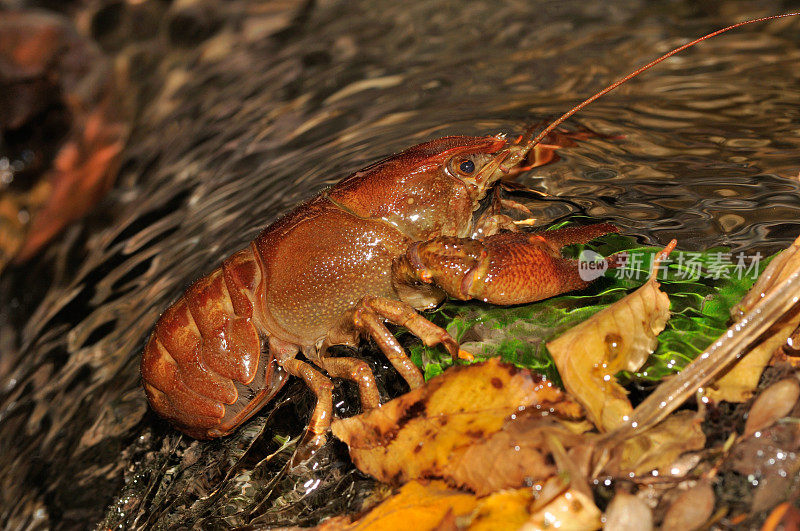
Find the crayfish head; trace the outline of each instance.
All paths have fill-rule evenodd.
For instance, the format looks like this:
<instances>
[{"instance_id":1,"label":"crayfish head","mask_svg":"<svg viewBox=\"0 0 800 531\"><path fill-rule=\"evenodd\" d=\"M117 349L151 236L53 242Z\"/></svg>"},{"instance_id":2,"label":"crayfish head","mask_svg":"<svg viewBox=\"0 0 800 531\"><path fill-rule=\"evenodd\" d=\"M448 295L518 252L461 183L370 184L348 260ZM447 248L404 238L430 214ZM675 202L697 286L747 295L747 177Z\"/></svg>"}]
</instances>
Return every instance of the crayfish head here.
<instances>
[{"instance_id":1,"label":"crayfish head","mask_svg":"<svg viewBox=\"0 0 800 531\"><path fill-rule=\"evenodd\" d=\"M489 137L482 140L493 140L488 150L485 144L475 151L465 150L454 155L445 163L445 171L452 176L462 181L471 191L475 200L481 200L494 183L502 179L510 179L532 167L526 164L527 156L533 146L530 140L535 128L530 128L524 134L514 138L508 138L504 135Z\"/></svg>"},{"instance_id":2,"label":"crayfish head","mask_svg":"<svg viewBox=\"0 0 800 531\"><path fill-rule=\"evenodd\" d=\"M521 171L512 169L524 161L526 147L517 140L508 140L504 135L479 137L467 136L450 136L419 144L369 166L341 181L326 192L326 196L359 217L371 219L380 219L394 226L413 239L424 240L436 235L468 235L471 230L474 213L493 184L503 177Z\"/></svg>"}]
</instances>

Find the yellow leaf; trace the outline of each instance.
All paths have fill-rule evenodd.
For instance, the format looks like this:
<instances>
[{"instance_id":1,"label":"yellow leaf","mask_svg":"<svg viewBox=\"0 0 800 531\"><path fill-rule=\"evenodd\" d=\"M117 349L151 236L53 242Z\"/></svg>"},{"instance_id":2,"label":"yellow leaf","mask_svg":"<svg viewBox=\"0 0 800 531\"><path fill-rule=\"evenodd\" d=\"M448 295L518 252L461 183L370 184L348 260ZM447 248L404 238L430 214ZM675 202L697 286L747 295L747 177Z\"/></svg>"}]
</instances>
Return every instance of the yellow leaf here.
<instances>
[{"instance_id":1,"label":"yellow leaf","mask_svg":"<svg viewBox=\"0 0 800 531\"><path fill-rule=\"evenodd\" d=\"M412 481L402 487L397 493L380 504L362 518L350 526L336 526L340 529L356 531L393 531L399 529L421 531L437 529L444 518L450 514L456 517L469 515L477 505L477 499L474 495L451 489L443 481L420 482Z\"/></svg>"},{"instance_id":2,"label":"yellow leaf","mask_svg":"<svg viewBox=\"0 0 800 531\"><path fill-rule=\"evenodd\" d=\"M531 488L499 491L481 499L478 506L473 513L468 529L470 531L494 531L500 529L509 529L514 530L518 529L529 520L530 516L528 508L533 500L533 492Z\"/></svg>"},{"instance_id":3,"label":"yellow leaf","mask_svg":"<svg viewBox=\"0 0 800 531\"><path fill-rule=\"evenodd\" d=\"M484 363L455 368L381 407L351 418L335 420L332 427L334 435L348 444L353 462L360 470L388 483L397 484L416 478L447 478L455 484L467 486L474 491L484 493L500 488L521 486L529 475L545 476L556 471L541 450L543 437L533 435L540 426L534 422L543 414L553 413L572 418L580 417L581 407L568 400L558 388L525 370L492 359ZM524 429L507 422L518 418L535 423ZM562 432L564 437L577 437L567 428L553 427ZM519 433L520 429L527 430L524 436ZM554 421L546 419L547 426Z\"/></svg>"}]
</instances>

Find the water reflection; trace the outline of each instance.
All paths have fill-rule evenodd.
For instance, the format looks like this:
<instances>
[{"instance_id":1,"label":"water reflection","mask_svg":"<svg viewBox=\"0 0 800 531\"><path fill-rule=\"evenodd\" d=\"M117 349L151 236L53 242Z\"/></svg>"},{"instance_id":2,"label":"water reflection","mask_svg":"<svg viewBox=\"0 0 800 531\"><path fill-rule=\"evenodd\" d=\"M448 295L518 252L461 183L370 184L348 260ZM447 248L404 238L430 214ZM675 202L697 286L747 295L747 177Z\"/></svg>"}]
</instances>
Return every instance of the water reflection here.
<instances>
[{"instance_id":1,"label":"water reflection","mask_svg":"<svg viewBox=\"0 0 800 531\"><path fill-rule=\"evenodd\" d=\"M170 22L176 14L140 19L148 31L133 32L137 6L165 10L160 2L129 3L119 14L120 25L103 30L101 42L129 63L139 103L138 118L117 187L98 213L71 230L33 265L4 273L2 280L0 383L0 496L3 518L9 525L84 527L100 520L110 503L106 524L127 527L201 519L209 525L311 522L349 506L373 485L344 465L335 446L322 458L328 475L275 476L285 455L282 436L300 433L296 418L308 414L308 398L301 386L289 386L277 409L258 418L234 438L215 443L191 443L146 412L139 389L138 358L145 335L168 302L291 205L382 156L436 136L520 131L526 124L557 116L612 80L689 39L733 21L782 12L783 2L662 3L628 0L613 3L379 2L327 0L309 4L287 0L266 4L236 1L211 14L218 20L191 47ZM770 253L785 246L800 233L800 145L799 20L784 20L741 29L678 56L588 108L565 125L605 134L560 151L561 161L526 174L522 182L572 201L531 206L545 221L576 212L614 223L647 243L663 243L674 237L688 251L726 244L739 251ZM375 358L385 396L401 390ZM312 480L318 494L299 498L292 487ZM70 5L75 17L91 16ZM344 388L345 410L353 407Z\"/></svg>"}]
</instances>

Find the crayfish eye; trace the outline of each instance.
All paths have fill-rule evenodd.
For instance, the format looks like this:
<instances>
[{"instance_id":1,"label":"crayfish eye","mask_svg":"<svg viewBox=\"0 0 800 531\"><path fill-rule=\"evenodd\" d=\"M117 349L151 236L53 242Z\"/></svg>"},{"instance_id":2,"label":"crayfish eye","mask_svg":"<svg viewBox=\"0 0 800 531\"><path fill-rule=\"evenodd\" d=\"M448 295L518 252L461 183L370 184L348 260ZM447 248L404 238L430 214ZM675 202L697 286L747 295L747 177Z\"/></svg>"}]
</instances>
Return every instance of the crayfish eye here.
<instances>
[{"instance_id":1,"label":"crayfish eye","mask_svg":"<svg viewBox=\"0 0 800 531\"><path fill-rule=\"evenodd\" d=\"M468 159L461 162L459 166L460 172L464 174L470 174L474 172L475 168L475 163L471 160Z\"/></svg>"},{"instance_id":2,"label":"crayfish eye","mask_svg":"<svg viewBox=\"0 0 800 531\"><path fill-rule=\"evenodd\" d=\"M485 161L482 154L471 154L473 155L455 157L448 164L448 171L452 174L450 175L465 177L472 177L476 172L483 165Z\"/></svg>"}]
</instances>

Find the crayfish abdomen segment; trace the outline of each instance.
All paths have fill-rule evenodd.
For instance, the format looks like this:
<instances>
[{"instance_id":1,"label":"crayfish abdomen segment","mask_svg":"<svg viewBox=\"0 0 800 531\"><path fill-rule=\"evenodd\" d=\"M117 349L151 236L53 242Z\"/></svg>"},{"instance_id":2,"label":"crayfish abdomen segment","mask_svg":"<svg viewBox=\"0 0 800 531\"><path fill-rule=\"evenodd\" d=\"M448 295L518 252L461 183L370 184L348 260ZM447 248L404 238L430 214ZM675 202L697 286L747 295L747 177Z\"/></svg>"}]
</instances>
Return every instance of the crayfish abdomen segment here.
<instances>
[{"instance_id":1,"label":"crayfish abdomen segment","mask_svg":"<svg viewBox=\"0 0 800 531\"><path fill-rule=\"evenodd\" d=\"M185 432L196 437L206 438L230 430L234 417L239 424L243 413L252 414L251 402L257 399L262 403L265 395L273 396L285 381L285 373L277 368L271 357L261 355L263 340L253 321L254 305L262 279L261 271L251 248L247 248L228 258L221 267L197 281L161 316L144 350L141 367L145 390L152 405L158 413L174 422Z\"/></svg>"}]
</instances>

